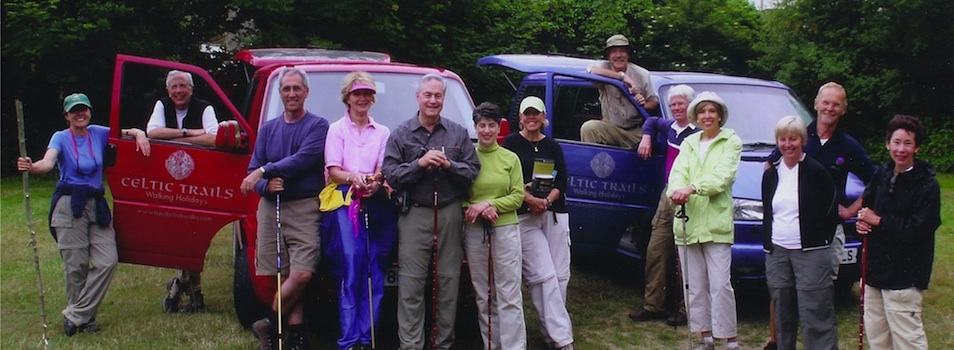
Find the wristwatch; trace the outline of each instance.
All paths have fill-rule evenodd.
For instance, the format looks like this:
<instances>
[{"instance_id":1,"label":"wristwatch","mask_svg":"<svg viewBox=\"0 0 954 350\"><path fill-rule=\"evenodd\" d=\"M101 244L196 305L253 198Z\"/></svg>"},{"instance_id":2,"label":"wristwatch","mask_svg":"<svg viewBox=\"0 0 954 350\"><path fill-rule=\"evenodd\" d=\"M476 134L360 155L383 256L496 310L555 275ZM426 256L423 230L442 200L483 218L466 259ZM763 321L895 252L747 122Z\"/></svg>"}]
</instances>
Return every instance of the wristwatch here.
<instances>
[{"instance_id":1,"label":"wristwatch","mask_svg":"<svg viewBox=\"0 0 954 350\"><path fill-rule=\"evenodd\" d=\"M184 127L182 130L181 128L182 136L182 137L186 137L187 135L187 131Z\"/></svg>"},{"instance_id":2,"label":"wristwatch","mask_svg":"<svg viewBox=\"0 0 954 350\"><path fill-rule=\"evenodd\" d=\"M625 80L625 72L621 72L623 71L619 72L620 78L620 80Z\"/></svg>"}]
</instances>

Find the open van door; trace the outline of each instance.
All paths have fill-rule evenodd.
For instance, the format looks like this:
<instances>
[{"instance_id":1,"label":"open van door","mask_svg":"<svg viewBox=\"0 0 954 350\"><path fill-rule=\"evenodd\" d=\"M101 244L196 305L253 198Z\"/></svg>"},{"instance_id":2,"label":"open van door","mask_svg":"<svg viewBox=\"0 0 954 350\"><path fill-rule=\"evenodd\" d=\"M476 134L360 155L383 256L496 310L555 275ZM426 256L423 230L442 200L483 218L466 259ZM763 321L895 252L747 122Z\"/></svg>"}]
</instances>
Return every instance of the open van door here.
<instances>
[{"instance_id":1,"label":"open van door","mask_svg":"<svg viewBox=\"0 0 954 350\"><path fill-rule=\"evenodd\" d=\"M212 238L223 226L234 221L241 221L247 232L254 232L255 216L247 217L247 213L254 213L258 195L243 196L238 189L250 159L255 129L250 126L207 71L196 66L135 56L116 55L110 110L110 145L116 156L115 164L106 169L107 179L114 201L114 222L119 260L128 263L202 271L206 252ZM208 101L213 107L219 122L229 121L230 131L236 135L248 133L249 137L242 142L231 142L229 148L203 146L167 140L150 139L152 153L148 158L135 151L136 147L134 138L121 136L121 128L137 127L144 130L157 99L167 96L164 79L169 70L179 70L191 73L195 84L192 97Z\"/></svg>"}]
</instances>

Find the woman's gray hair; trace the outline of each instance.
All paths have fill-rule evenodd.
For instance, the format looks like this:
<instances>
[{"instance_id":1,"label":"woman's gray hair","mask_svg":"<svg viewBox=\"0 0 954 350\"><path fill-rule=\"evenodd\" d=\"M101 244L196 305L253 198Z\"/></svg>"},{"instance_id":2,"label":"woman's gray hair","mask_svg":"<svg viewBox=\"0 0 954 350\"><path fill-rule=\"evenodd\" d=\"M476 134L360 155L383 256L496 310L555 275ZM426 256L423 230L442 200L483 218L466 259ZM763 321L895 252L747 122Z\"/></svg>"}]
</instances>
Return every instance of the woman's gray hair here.
<instances>
[{"instance_id":1,"label":"woman's gray hair","mask_svg":"<svg viewBox=\"0 0 954 350\"><path fill-rule=\"evenodd\" d=\"M172 81L176 76L182 76L186 80L189 87L194 89L194 84L193 79L191 73L186 72L178 70L172 70L167 73L166 81L166 85L167 89L171 87Z\"/></svg>"},{"instance_id":2,"label":"woman's gray hair","mask_svg":"<svg viewBox=\"0 0 954 350\"><path fill-rule=\"evenodd\" d=\"M682 96L686 98L687 102L692 101L695 97L695 92L693 88L689 86L684 84L680 84L670 88L667 94L666 103L670 102L672 98L678 96Z\"/></svg>"},{"instance_id":3,"label":"woman's gray hair","mask_svg":"<svg viewBox=\"0 0 954 350\"><path fill-rule=\"evenodd\" d=\"M795 115L790 115L781 118L776 124L775 131L775 137L777 141L781 136L793 135L798 135L804 146L807 142L807 129L803 120Z\"/></svg>"},{"instance_id":4,"label":"woman's gray hair","mask_svg":"<svg viewBox=\"0 0 954 350\"><path fill-rule=\"evenodd\" d=\"M287 67L283 68L279 75L279 88L282 88L281 82L287 75L292 74L296 74L300 76L302 83L305 88L309 88L308 79L307 74L300 69L293 67Z\"/></svg>"},{"instance_id":5,"label":"woman's gray hair","mask_svg":"<svg viewBox=\"0 0 954 350\"><path fill-rule=\"evenodd\" d=\"M425 83L429 81L438 81L441 83L443 92L446 92L446 84L445 79L441 76L435 73L428 73L421 77L418 83L417 93L421 92L422 89Z\"/></svg>"}]
</instances>

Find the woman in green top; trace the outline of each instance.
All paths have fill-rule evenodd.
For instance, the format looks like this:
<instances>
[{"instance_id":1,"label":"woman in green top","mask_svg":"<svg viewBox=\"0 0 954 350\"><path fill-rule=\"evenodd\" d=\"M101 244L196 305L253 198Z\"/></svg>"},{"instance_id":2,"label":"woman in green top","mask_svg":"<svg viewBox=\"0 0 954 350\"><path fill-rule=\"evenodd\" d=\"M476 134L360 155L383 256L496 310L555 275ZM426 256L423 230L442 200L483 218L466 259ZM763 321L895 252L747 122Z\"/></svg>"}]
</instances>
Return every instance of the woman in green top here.
<instances>
[{"instance_id":1,"label":"woman in green top","mask_svg":"<svg viewBox=\"0 0 954 350\"><path fill-rule=\"evenodd\" d=\"M526 336L521 289L522 250L516 211L522 205L524 196L522 168L518 155L496 144L501 116L499 107L486 101L475 108L473 117L478 136L477 155L481 163L480 171L472 187L469 199L464 203L465 213L464 243L478 310L478 317L482 338L489 349L526 349Z\"/></svg>"}]
</instances>

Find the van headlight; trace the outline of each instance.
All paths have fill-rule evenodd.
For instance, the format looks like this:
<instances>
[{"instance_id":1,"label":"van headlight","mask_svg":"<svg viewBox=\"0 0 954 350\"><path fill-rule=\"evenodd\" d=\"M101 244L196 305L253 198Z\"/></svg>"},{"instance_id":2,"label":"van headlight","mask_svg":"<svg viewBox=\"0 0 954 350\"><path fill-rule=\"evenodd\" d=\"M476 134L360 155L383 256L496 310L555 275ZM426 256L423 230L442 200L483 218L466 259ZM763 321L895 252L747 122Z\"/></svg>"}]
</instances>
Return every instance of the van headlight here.
<instances>
[{"instance_id":1,"label":"van headlight","mask_svg":"<svg viewBox=\"0 0 954 350\"><path fill-rule=\"evenodd\" d=\"M763 205L762 201L756 200L733 198L734 212L734 220L751 221L761 221L763 218Z\"/></svg>"}]
</instances>

